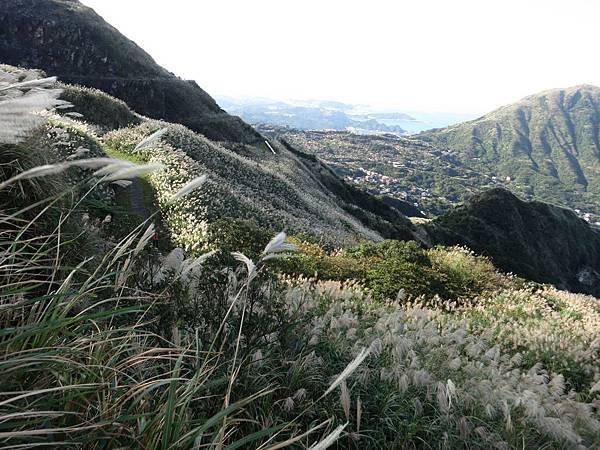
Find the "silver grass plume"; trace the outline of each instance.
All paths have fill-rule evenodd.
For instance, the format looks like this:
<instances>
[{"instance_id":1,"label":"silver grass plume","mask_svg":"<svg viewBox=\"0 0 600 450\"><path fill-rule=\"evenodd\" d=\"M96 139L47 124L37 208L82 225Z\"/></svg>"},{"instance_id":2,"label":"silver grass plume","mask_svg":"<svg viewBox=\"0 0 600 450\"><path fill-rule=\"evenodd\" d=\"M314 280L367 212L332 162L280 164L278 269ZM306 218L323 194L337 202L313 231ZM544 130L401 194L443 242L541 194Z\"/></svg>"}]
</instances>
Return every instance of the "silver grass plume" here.
<instances>
[{"instance_id":1,"label":"silver grass plume","mask_svg":"<svg viewBox=\"0 0 600 450\"><path fill-rule=\"evenodd\" d=\"M253 261L242 253L240 252L232 252L231 255L238 261L243 262L246 266L248 274L248 281L250 281L257 275L256 266Z\"/></svg>"},{"instance_id":2,"label":"silver grass plume","mask_svg":"<svg viewBox=\"0 0 600 450\"><path fill-rule=\"evenodd\" d=\"M262 254L263 256L261 260L265 261L271 259L279 257L289 256L289 252L293 252L297 251L297 247L293 244L287 241L287 236L285 232L280 232L267 244Z\"/></svg>"},{"instance_id":3,"label":"silver grass plume","mask_svg":"<svg viewBox=\"0 0 600 450\"><path fill-rule=\"evenodd\" d=\"M208 259L213 256L217 252L213 250L202 255L196 258L189 260L185 260L182 265L181 272L181 277L185 277L191 272L195 269L200 266Z\"/></svg>"},{"instance_id":4,"label":"silver grass plume","mask_svg":"<svg viewBox=\"0 0 600 450\"><path fill-rule=\"evenodd\" d=\"M105 178L105 181L112 181L124 179L129 179L141 176L151 172L154 172L164 170L165 166L163 164L155 163L151 163L149 164L139 165L135 165L117 171L110 175Z\"/></svg>"},{"instance_id":5,"label":"silver grass plume","mask_svg":"<svg viewBox=\"0 0 600 450\"><path fill-rule=\"evenodd\" d=\"M131 181L125 180L115 180L117 181L112 181L114 182L110 183L120 187L125 188L129 187L132 183Z\"/></svg>"},{"instance_id":6,"label":"silver grass plume","mask_svg":"<svg viewBox=\"0 0 600 450\"><path fill-rule=\"evenodd\" d=\"M140 238L135 248L133 253L134 257L138 255L145 247L155 233L155 224L151 223Z\"/></svg>"},{"instance_id":7,"label":"silver grass plume","mask_svg":"<svg viewBox=\"0 0 600 450\"><path fill-rule=\"evenodd\" d=\"M0 190L13 183L20 180L29 179L59 174L72 167L91 168L101 167L112 164L116 160L109 158L92 158L90 159L78 160L39 166L34 167L18 174L0 184Z\"/></svg>"},{"instance_id":8,"label":"silver grass plume","mask_svg":"<svg viewBox=\"0 0 600 450\"><path fill-rule=\"evenodd\" d=\"M44 89L54 87L57 81L57 76L38 79L32 79L27 81L9 84L4 86L0 85L0 92L9 91L7 90L16 89L20 90L27 89Z\"/></svg>"},{"instance_id":9,"label":"silver grass plume","mask_svg":"<svg viewBox=\"0 0 600 450\"><path fill-rule=\"evenodd\" d=\"M59 99L63 90L55 88L57 77L39 78L39 72L27 71L10 72L0 67L0 143L17 144L27 137L34 129L44 124L47 120L44 114L57 108L63 108L72 107L69 103ZM20 77L31 78L19 83L19 76Z\"/></svg>"},{"instance_id":10,"label":"silver grass plume","mask_svg":"<svg viewBox=\"0 0 600 450\"><path fill-rule=\"evenodd\" d=\"M323 396L324 397L328 395L331 392L350 375L352 374L370 353L369 348L362 348L359 353L352 362L350 362L344 370L329 387Z\"/></svg>"},{"instance_id":11,"label":"silver grass plume","mask_svg":"<svg viewBox=\"0 0 600 450\"><path fill-rule=\"evenodd\" d=\"M161 138L168 130L167 128L163 128L153 133L149 136L145 138L137 144L133 151L136 152L152 144Z\"/></svg>"},{"instance_id":12,"label":"silver grass plume","mask_svg":"<svg viewBox=\"0 0 600 450\"><path fill-rule=\"evenodd\" d=\"M341 434L348 424L348 423L339 426L322 440L309 448L309 450L324 450L328 448L336 442L339 438Z\"/></svg>"},{"instance_id":13,"label":"silver grass plume","mask_svg":"<svg viewBox=\"0 0 600 450\"><path fill-rule=\"evenodd\" d=\"M195 178L182 187L178 192L173 195L169 201L169 203L175 201L184 197L200 187L205 184L207 179L207 175L202 175Z\"/></svg>"},{"instance_id":14,"label":"silver grass plume","mask_svg":"<svg viewBox=\"0 0 600 450\"><path fill-rule=\"evenodd\" d=\"M340 393L340 400L347 422L350 418L350 414L351 400L347 384L345 380L343 380L340 385L341 392Z\"/></svg>"},{"instance_id":15,"label":"silver grass plume","mask_svg":"<svg viewBox=\"0 0 600 450\"><path fill-rule=\"evenodd\" d=\"M115 181L122 182L123 179L136 177L154 171L163 170L165 166L161 164L152 164L138 165L126 161L122 161L111 158L91 158L87 159L74 160L34 167L18 174L0 184L0 190L17 181L25 179L29 179L58 174L63 172L72 167L87 168L93 169L101 168L93 173L94 176L106 176L103 181Z\"/></svg>"},{"instance_id":16,"label":"silver grass plume","mask_svg":"<svg viewBox=\"0 0 600 450\"><path fill-rule=\"evenodd\" d=\"M116 159L112 159L109 163L101 167L99 170L95 171L93 175L98 177L115 174L119 171L130 168L136 167L136 165L130 162Z\"/></svg>"}]
</instances>

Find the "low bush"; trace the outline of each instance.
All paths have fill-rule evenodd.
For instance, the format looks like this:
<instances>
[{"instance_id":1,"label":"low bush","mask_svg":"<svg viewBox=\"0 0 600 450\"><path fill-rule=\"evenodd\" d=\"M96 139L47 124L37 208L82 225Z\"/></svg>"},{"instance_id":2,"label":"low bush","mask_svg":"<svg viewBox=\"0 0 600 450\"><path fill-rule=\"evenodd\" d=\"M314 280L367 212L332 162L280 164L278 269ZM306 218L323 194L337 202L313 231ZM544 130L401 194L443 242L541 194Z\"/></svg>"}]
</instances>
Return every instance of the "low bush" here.
<instances>
[{"instance_id":1,"label":"low bush","mask_svg":"<svg viewBox=\"0 0 600 450\"><path fill-rule=\"evenodd\" d=\"M434 269L444 274L446 289L450 298L466 298L491 292L509 284L519 282L516 278L500 273L488 258L476 255L468 249L460 247L437 247L427 251L427 255Z\"/></svg>"},{"instance_id":2,"label":"low bush","mask_svg":"<svg viewBox=\"0 0 600 450\"><path fill-rule=\"evenodd\" d=\"M408 242L388 240L377 243L369 242L341 251L327 252L317 244L298 241L298 253L280 265L280 270L285 273L321 279L342 281L350 279L362 282L376 300L405 300L409 298L425 297L429 299L437 297L443 300L455 300L459 301L488 292L492 292L502 286L513 284L514 280L498 272L488 259L476 256L467 250L460 248L438 248L426 250L413 241Z\"/></svg>"}]
</instances>

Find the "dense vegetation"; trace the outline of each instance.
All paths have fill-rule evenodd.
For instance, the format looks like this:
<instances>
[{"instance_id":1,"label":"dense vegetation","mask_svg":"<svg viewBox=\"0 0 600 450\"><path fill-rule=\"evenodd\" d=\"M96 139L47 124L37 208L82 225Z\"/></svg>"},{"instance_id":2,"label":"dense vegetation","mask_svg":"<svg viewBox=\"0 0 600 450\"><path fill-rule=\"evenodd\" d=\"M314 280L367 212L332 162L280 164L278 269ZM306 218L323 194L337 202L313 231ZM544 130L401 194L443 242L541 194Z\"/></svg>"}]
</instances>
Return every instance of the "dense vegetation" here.
<instances>
[{"instance_id":1,"label":"dense vegetation","mask_svg":"<svg viewBox=\"0 0 600 450\"><path fill-rule=\"evenodd\" d=\"M487 260L460 248L423 249L413 242L366 242L343 251L310 242L310 234L287 242L283 233L271 239L265 228L250 220L215 219L189 252L172 247L171 240L153 240L157 228L173 229L174 212L206 187L204 178L182 179L174 188L155 192L159 208L147 218L134 216L119 199L124 179L143 174L149 180L169 173L168 161L160 166L151 156L171 139L187 135L133 133L139 126L109 135L107 143L127 135L134 149L113 148L115 159L105 158L102 143L86 127L63 116L40 117L22 112L20 119L30 130L16 142L2 144L1 223L1 264L0 357L2 443L6 446L189 448L208 446L223 448L319 448L462 447L597 447L600 425L594 406L600 392L599 354L600 306L596 299L566 293L503 275ZM50 89L49 104L64 105L49 82L32 78L25 86L13 83L35 74L6 71L8 97L0 106L16 114L20 100L31 106L31 97Z\"/></svg>"},{"instance_id":2,"label":"dense vegetation","mask_svg":"<svg viewBox=\"0 0 600 450\"><path fill-rule=\"evenodd\" d=\"M224 265L209 254L193 258L176 249L162 257L151 242L152 226L104 230L105 221L85 220L77 205L42 196L37 206L4 212L2 219L2 320L0 371L3 397L0 407L3 429L0 439L5 446L45 444L89 448L195 448L202 446L225 448L305 448L320 441L314 448L388 448L393 447L564 448L597 446L600 426L593 404L600 390L597 361L600 309L597 300L534 286L522 286L496 272L487 261L459 249L424 251L409 243L366 244L348 252L348 257L329 255L341 269L322 273L320 280L297 277L277 278L276 255L293 250L280 235L268 244L253 261L241 254L233 254L242 267ZM367 274L368 288L356 282L326 280L349 272L342 261L349 258L359 263L379 260L379 265ZM444 301L434 294L453 295L422 278L450 277L462 301ZM37 178L3 183L3 204L17 184L41 183L46 194L50 180ZM399 272L387 273L387 257L402 267ZM316 258L307 252L295 257L306 262ZM90 240L97 244L93 253L83 252ZM233 227L231 234L241 233L246 234L249 227ZM384 297L400 285L402 295ZM479 275L480 285L472 292L472 280ZM85 233L70 225L83 222ZM317 274L323 255L316 256Z\"/></svg>"},{"instance_id":3,"label":"dense vegetation","mask_svg":"<svg viewBox=\"0 0 600 450\"><path fill-rule=\"evenodd\" d=\"M0 66L0 446L6 448L146 448L150 449L405 448L595 448L600 446L600 304L596 298L568 293L502 273L489 260L461 247L423 247L408 238L418 231L390 207L341 183L325 165L282 144L273 143L275 155L267 148L217 143L180 125L145 119L101 91L60 86L39 72ZM52 1L78 12L78 1ZM404 240L381 240L386 233ZM276 231L285 226L294 237Z\"/></svg>"},{"instance_id":4,"label":"dense vegetation","mask_svg":"<svg viewBox=\"0 0 600 450\"><path fill-rule=\"evenodd\" d=\"M294 276L341 281L353 280L359 283L374 299L383 301L392 298L405 301L408 297L422 297L431 298L436 296L443 300L459 301L496 290L507 281L497 273L492 264L487 260L473 255L461 248L449 249L437 248L426 250L413 241L385 241L378 243L366 243L330 254L319 245L300 241L296 243L301 252L281 263L280 270Z\"/></svg>"}]
</instances>

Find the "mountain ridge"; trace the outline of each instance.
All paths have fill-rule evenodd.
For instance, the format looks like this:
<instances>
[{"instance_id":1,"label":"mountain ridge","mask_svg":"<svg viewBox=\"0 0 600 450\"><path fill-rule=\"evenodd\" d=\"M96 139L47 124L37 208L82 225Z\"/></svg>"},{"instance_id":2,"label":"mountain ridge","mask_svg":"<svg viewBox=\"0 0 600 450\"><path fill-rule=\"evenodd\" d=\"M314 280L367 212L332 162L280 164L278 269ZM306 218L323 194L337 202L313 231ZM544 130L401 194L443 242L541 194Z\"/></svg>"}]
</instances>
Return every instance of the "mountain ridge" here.
<instances>
[{"instance_id":1,"label":"mountain ridge","mask_svg":"<svg viewBox=\"0 0 600 450\"><path fill-rule=\"evenodd\" d=\"M420 133L418 137L438 147L453 151L465 165L511 182L511 189L529 198L547 201L600 215L600 87L585 84L564 88L547 90L528 96L513 104L503 106L477 119L448 127Z\"/></svg>"},{"instance_id":2,"label":"mountain ridge","mask_svg":"<svg viewBox=\"0 0 600 450\"><path fill-rule=\"evenodd\" d=\"M124 101L137 112L149 117L183 124L213 140L243 143L262 143L262 137L252 128L237 117L231 116L221 109L213 99L193 81L182 80L156 63L153 58L134 42L124 36L94 11L77 0L4 0L0 12L0 61L15 66L34 69L41 69L67 83L97 88Z\"/></svg>"},{"instance_id":3,"label":"mountain ridge","mask_svg":"<svg viewBox=\"0 0 600 450\"><path fill-rule=\"evenodd\" d=\"M534 201L523 201L506 189L496 188L474 196L470 201L424 226L431 240L437 244L466 246L476 252L491 257L495 264L502 269L541 283L551 283L564 289L600 296L600 230L592 227L571 210L546 203Z\"/></svg>"}]
</instances>

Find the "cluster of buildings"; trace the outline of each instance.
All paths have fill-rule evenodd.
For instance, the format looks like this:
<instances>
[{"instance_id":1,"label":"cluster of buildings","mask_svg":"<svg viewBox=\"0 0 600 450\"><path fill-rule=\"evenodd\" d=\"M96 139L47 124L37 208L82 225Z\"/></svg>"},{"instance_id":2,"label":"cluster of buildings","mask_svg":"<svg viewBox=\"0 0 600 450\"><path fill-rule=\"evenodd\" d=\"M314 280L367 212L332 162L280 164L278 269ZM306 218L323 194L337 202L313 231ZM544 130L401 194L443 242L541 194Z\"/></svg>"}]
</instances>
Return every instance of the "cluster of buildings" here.
<instances>
[{"instance_id":1,"label":"cluster of buildings","mask_svg":"<svg viewBox=\"0 0 600 450\"><path fill-rule=\"evenodd\" d=\"M416 207L421 207L421 201L433 197L429 189L412 186L407 187L405 183L400 182L398 179L361 167L356 170L344 178L350 183L364 187L379 194L397 198L410 202Z\"/></svg>"}]
</instances>

